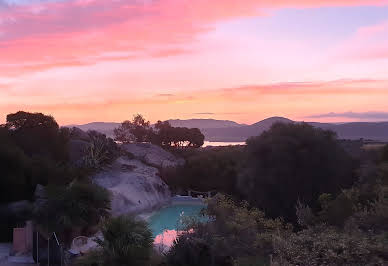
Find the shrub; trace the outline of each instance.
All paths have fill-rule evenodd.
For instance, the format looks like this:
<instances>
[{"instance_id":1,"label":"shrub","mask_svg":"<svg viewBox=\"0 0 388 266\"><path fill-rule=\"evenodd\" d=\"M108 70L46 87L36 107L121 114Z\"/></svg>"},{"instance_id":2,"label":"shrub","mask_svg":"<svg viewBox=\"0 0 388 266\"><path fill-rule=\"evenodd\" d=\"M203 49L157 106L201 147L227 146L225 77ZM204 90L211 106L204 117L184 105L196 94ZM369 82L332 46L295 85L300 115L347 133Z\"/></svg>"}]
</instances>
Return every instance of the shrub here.
<instances>
[{"instance_id":1,"label":"shrub","mask_svg":"<svg viewBox=\"0 0 388 266\"><path fill-rule=\"evenodd\" d=\"M120 152L117 145L111 138L107 138L106 135L100 133L96 131L88 131L88 136L89 134L91 140L89 145L84 152L86 154L83 158L83 166L88 169L92 169L99 168L105 164L109 163L119 156Z\"/></svg>"},{"instance_id":2,"label":"shrub","mask_svg":"<svg viewBox=\"0 0 388 266\"><path fill-rule=\"evenodd\" d=\"M187 191L188 189L200 191L210 191L214 190L221 193L230 194L237 196L238 192L236 188L239 165L243 155L242 149L238 147L222 147L218 148L214 148L182 153L186 156L186 165L173 169L164 169L161 174L163 179L173 190L177 191L182 190Z\"/></svg>"},{"instance_id":3,"label":"shrub","mask_svg":"<svg viewBox=\"0 0 388 266\"><path fill-rule=\"evenodd\" d=\"M101 220L101 219L109 216L110 204L110 193L105 189L97 185L85 183L74 182L68 186L50 186L47 188L48 200L43 204L38 206L38 207L35 211L35 220L42 230L50 232L50 231L59 233L66 232L66 238L71 237L70 232L76 228L86 229L89 227L97 225ZM70 239L65 239L67 243Z\"/></svg>"},{"instance_id":4,"label":"shrub","mask_svg":"<svg viewBox=\"0 0 388 266\"><path fill-rule=\"evenodd\" d=\"M152 234L146 223L143 221L134 219L134 218L126 216L121 216L109 219L103 225L102 230L103 240L97 239L97 241L101 249L104 262L104 265L116 265L137 266L148 265L151 256L153 245L153 241Z\"/></svg>"},{"instance_id":5,"label":"shrub","mask_svg":"<svg viewBox=\"0 0 388 266\"><path fill-rule=\"evenodd\" d=\"M237 261L248 261L254 257L259 260L269 263L269 255L273 252L272 239L272 235L276 233L281 234L290 232L291 226L283 224L282 220L278 219L274 220L266 218L263 212L249 206L246 202L236 203L231 199L220 194L209 200L207 209L203 212L211 219L207 223L196 222L189 224L187 228L194 228L180 236L167 256L167 261L175 263L171 265L184 265L190 261L202 263L196 265L232 265Z\"/></svg>"},{"instance_id":6,"label":"shrub","mask_svg":"<svg viewBox=\"0 0 388 266\"><path fill-rule=\"evenodd\" d=\"M304 230L296 234L292 234L287 237L277 237L274 242L275 252L275 265L364 265L384 265L384 259L383 254L387 255L386 248L379 238L371 236L358 232L346 233L335 228L322 225L320 226Z\"/></svg>"}]
</instances>

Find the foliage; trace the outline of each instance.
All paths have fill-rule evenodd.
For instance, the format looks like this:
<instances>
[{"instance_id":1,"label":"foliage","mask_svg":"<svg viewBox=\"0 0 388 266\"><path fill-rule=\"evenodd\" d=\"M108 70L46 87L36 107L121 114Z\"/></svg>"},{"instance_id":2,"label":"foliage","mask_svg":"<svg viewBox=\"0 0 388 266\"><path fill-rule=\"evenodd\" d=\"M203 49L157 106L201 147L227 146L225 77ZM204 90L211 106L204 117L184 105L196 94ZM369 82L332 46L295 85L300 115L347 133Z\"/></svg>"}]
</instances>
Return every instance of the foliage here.
<instances>
[{"instance_id":1,"label":"foliage","mask_svg":"<svg viewBox=\"0 0 388 266\"><path fill-rule=\"evenodd\" d=\"M335 198L329 194L324 194L319 197L319 201L322 209L315 214L310 214L313 218L310 223L304 225L305 229L288 237L277 237L274 242L276 250L275 265L380 265L386 265L388 261L388 190L384 179L378 178L379 182L365 190L366 183L358 183L350 189L344 191ZM299 210L298 218L304 217Z\"/></svg>"},{"instance_id":2,"label":"foliage","mask_svg":"<svg viewBox=\"0 0 388 266\"><path fill-rule=\"evenodd\" d=\"M235 262L254 257L258 258L264 261L269 261L269 256L273 250L272 243L272 235L276 232L280 234L290 231L291 227L283 224L282 220L278 219L273 220L266 218L263 212L251 207L245 202L237 204L231 199L223 195L219 194L209 201L204 213L211 219L206 223L194 223L187 227L195 230L189 231L181 236L167 256L167 261L172 265L186 265L187 261L201 261L202 265L234 265Z\"/></svg>"},{"instance_id":3,"label":"foliage","mask_svg":"<svg viewBox=\"0 0 388 266\"><path fill-rule=\"evenodd\" d=\"M168 265L173 266L193 266L204 265L202 266L212 265L213 256L211 248L209 243L204 239L187 234L180 237L178 239L170 250L167 256L167 261Z\"/></svg>"},{"instance_id":4,"label":"foliage","mask_svg":"<svg viewBox=\"0 0 388 266\"><path fill-rule=\"evenodd\" d=\"M104 224L102 228L103 240L99 239L96 239L100 247L102 256L104 261L104 265L115 265L119 266L123 265L130 266L137 266L148 265L151 255L153 242L152 233L145 222L128 216L121 216L109 219Z\"/></svg>"},{"instance_id":5,"label":"foliage","mask_svg":"<svg viewBox=\"0 0 388 266\"><path fill-rule=\"evenodd\" d=\"M307 124L285 124L279 123L273 125L270 130L257 137L250 138L247 142L247 160L239 180L239 186L241 191L250 203L265 210L272 218L281 216L288 220L296 222L295 211L295 206L298 200L307 204L314 209L320 207L316 199L323 193L330 193L337 194L344 188L350 187L355 179L354 172L354 163L338 143L333 132L315 128Z\"/></svg>"},{"instance_id":6,"label":"foliage","mask_svg":"<svg viewBox=\"0 0 388 266\"><path fill-rule=\"evenodd\" d=\"M15 143L29 156L34 156L47 157L57 161L67 161L66 136L65 132L59 128L58 124L52 116L47 116L41 113L29 113L20 111L16 113L7 115L7 122L5 126L9 131Z\"/></svg>"},{"instance_id":7,"label":"foliage","mask_svg":"<svg viewBox=\"0 0 388 266\"><path fill-rule=\"evenodd\" d=\"M385 162L388 162L388 144L384 146L381 153L381 160Z\"/></svg>"},{"instance_id":8,"label":"foliage","mask_svg":"<svg viewBox=\"0 0 388 266\"><path fill-rule=\"evenodd\" d=\"M197 148L201 147L204 143L204 136L198 128L174 127L172 127L168 121L162 122L163 121L158 121L155 126L155 130L152 135L151 139L151 143L166 147L190 147Z\"/></svg>"},{"instance_id":9,"label":"foliage","mask_svg":"<svg viewBox=\"0 0 388 266\"><path fill-rule=\"evenodd\" d=\"M106 135L100 133L96 131L88 131L87 133L90 137L91 141L85 152L85 156L83 158L83 166L87 168L98 168L105 164L110 162L120 154L119 149L117 145L111 138L107 138Z\"/></svg>"},{"instance_id":10,"label":"foliage","mask_svg":"<svg viewBox=\"0 0 388 266\"><path fill-rule=\"evenodd\" d=\"M298 233L290 235L286 237L276 237L274 243L276 252L275 265L384 265L384 256L388 255L387 243L384 243L380 237L367 235L360 232L354 231L350 233L342 231L336 228L323 225L304 230Z\"/></svg>"},{"instance_id":11,"label":"foliage","mask_svg":"<svg viewBox=\"0 0 388 266\"><path fill-rule=\"evenodd\" d=\"M228 194L238 195L238 191L236 190L237 178L239 169L238 166L243 156L243 150L239 147L221 147L219 148L205 149L193 151L187 156L185 156L186 165L172 169L163 169L161 176L166 183L175 191L186 191L189 189L200 191L210 191L214 190L220 192Z\"/></svg>"},{"instance_id":12,"label":"foliage","mask_svg":"<svg viewBox=\"0 0 388 266\"><path fill-rule=\"evenodd\" d=\"M74 169L61 162L56 161L50 157L40 156L36 155L32 157L25 153L23 149L17 144L18 140L13 138L13 132L4 127L0 129L0 172L2 173L0 179L0 203L27 199L32 200L33 193L37 184L47 185L48 184L67 184L76 177L78 176L76 169Z\"/></svg>"},{"instance_id":13,"label":"foliage","mask_svg":"<svg viewBox=\"0 0 388 266\"><path fill-rule=\"evenodd\" d=\"M104 262L104 258L102 252L98 249L94 249L96 250L89 251L87 254L76 259L74 263L75 266L101 266L105 265Z\"/></svg>"},{"instance_id":14,"label":"foliage","mask_svg":"<svg viewBox=\"0 0 388 266\"><path fill-rule=\"evenodd\" d=\"M140 142L145 142L149 140L150 128L150 122L145 120L145 119L142 115L138 114L134 116L132 121L124 121L120 126L120 127L114 130L115 140L125 143L128 143L133 141Z\"/></svg>"},{"instance_id":15,"label":"foliage","mask_svg":"<svg viewBox=\"0 0 388 266\"><path fill-rule=\"evenodd\" d=\"M22 150L14 144L8 135L5 129L0 128L0 170L1 174L0 179L0 203L14 201L23 199L31 197L31 193L28 193L29 186L28 185L28 178L26 175L27 170L29 166L29 161Z\"/></svg>"},{"instance_id":16,"label":"foliage","mask_svg":"<svg viewBox=\"0 0 388 266\"><path fill-rule=\"evenodd\" d=\"M35 211L35 220L42 230L49 232L51 231L60 232L70 231L74 228L85 228L98 224L101 220L101 219L109 216L110 204L110 193L105 189L97 185L85 183L74 182L67 186L51 186L47 187L48 201L38 207Z\"/></svg>"},{"instance_id":17,"label":"foliage","mask_svg":"<svg viewBox=\"0 0 388 266\"><path fill-rule=\"evenodd\" d=\"M164 147L187 147L200 148L204 143L204 136L198 128L172 127L168 121L163 122L159 121L155 124L153 129L150 125L150 122L145 120L145 118L139 114L134 117L132 121L124 121L118 128L114 130L115 140L123 143L138 142L149 142Z\"/></svg>"}]
</instances>

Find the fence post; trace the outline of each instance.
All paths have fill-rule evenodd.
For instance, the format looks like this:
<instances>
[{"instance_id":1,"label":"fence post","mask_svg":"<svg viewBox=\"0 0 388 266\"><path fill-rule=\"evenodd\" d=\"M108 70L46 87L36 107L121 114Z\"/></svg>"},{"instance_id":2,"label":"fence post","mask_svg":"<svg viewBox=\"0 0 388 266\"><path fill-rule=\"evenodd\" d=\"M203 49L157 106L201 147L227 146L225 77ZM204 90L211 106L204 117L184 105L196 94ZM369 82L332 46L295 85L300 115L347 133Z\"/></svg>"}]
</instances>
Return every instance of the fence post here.
<instances>
[{"instance_id":1,"label":"fence post","mask_svg":"<svg viewBox=\"0 0 388 266\"><path fill-rule=\"evenodd\" d=\"M39 234L40 233L36 232L36 254L37 262L39 265Z\"/></svg>"},{"instance_id":2,"label":"fence post","mask_svg":"<svg viewBox=\"0 0 388 266\"><path fill-rule=\"evenodd\" d=\"M46 265L50 266L50 238L51 238L49 234L48 241L48 255L47 253L48 257L47 255L48 259L48 264Z\"/></svg>"}]
</instances>

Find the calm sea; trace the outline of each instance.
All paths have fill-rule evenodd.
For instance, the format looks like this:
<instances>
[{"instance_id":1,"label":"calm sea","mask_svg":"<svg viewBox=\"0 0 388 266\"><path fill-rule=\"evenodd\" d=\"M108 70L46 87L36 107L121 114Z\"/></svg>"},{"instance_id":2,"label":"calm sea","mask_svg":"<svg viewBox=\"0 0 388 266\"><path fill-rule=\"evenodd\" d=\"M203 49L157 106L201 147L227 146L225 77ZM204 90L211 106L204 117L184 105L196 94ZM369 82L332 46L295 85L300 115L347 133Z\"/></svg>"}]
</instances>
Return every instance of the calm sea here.
<instances>
[{"instance_id":1,"label":"calm sea","mask_svg":"<svg viewBox=\"0 0 388 266\"><path fill-rule=\"evenodd\" d=\"M205 141L203 147L214 146L229 146L233 145L231 146L238 145L244 145L247 143L243 142L215 142Z\"/></svg>"}]
</instances>

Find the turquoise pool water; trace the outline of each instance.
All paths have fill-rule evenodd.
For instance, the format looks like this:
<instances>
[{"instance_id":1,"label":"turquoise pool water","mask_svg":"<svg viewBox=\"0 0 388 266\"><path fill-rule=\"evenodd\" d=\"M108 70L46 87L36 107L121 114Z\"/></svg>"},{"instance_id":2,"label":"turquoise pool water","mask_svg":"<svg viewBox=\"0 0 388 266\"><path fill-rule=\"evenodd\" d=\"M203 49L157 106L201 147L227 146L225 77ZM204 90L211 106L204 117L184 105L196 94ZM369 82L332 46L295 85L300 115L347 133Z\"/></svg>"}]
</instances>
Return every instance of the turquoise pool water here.
<instances>
[{"instance_id":1,"label":"turquoise pool water","mask_svg":"<svg viewBox=\"0 0 388 266\"><path fill-rule=\"evenodd\" d=\"M149 221L148 221L154 237L162 234L166 231L176 231L182 228L183 224L182 223L182 218L192 216L199 216L201 210L206 206L203 204L193 204L177 203L179 204L174 204L168 207L163 208L156 213L150 217Z\"/></svg>"}]
</instances>

